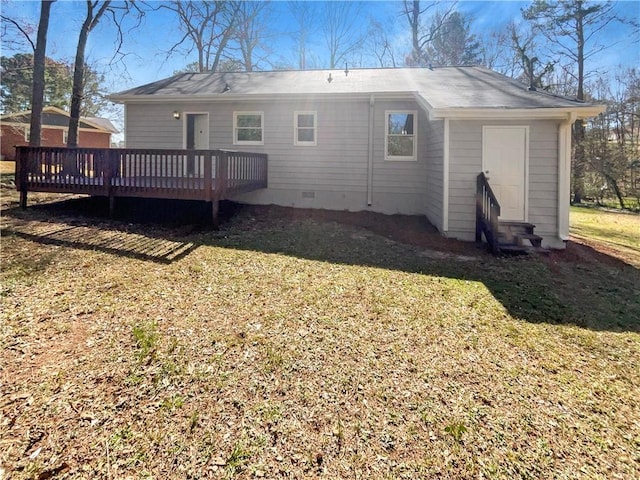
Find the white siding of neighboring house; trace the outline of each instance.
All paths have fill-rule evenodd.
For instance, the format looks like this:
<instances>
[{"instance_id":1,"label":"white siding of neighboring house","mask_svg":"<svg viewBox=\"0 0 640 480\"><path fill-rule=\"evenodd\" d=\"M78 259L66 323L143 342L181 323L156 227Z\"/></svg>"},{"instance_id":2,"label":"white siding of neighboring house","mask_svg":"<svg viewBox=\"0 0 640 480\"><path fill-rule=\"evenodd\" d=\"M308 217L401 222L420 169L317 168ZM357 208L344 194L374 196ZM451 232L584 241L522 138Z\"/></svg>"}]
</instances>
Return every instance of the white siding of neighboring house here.
<instances>
[{"instance_id":1,"label":"white siding of neighboring house","mask_svg":"<svg viewBox=\"0 0 640 480\"><path fill-rule=\"evenodd\" d=\"M183 119L174 120L172 111L200 113L208 112L210 120L209 135L211 149L226 149L267 153L269 157L269 188L237 196L236 200L248 203L353 211L368 210L390 214L426 214L428 198L428 135L424 132L428 120L414 101L374 101L373 181L372 206L367 206L367 187L369 123L369 100L318 101L230 102L186 104L127 104L126 109L127 148L183 148ZM394 162L384 160L385 110L418 110L418 159L414 162ZM264 111L264 145L233 145L233 115L234 111ZM294 146L294 111L317 111L317 146Z\"/></svg>"},{"instance_id":2,"label":"white siding of neighboring house","mask_svg":"<svg viewBox=\"0 0 640 480\"><path fill-rule=\"evenodd\" d=\"M535 233L543 237L543 246L562 248L564 243L558 237L557 199L558 183L558 123L552 120L546 121L542 120L530 121L525 120L513 121L450 121L450 143L449 236L465 240L473 240L475 229L475 202L476 178L482 168L482 125L529 125L528 204L528 221L536 226Z\"/></svg>"}]
</instances>

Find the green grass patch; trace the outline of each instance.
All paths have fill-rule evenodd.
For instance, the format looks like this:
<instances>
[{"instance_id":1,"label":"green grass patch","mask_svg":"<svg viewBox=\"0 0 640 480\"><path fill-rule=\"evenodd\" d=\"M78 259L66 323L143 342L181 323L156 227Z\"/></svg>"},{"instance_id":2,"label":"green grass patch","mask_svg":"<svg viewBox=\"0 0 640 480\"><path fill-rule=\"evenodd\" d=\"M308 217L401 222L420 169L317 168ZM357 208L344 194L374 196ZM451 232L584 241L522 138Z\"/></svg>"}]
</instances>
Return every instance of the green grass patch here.
<instances>
[{"instance_id":1,"label":"green grass patch","mask_svg":"<svg viewBox=\"0 0 640 480\"><path fill-rule=\"evenodd\" d=\"M640 398L640 270L586 248L543 256L495 258L471 246L435 252L375 235L368 230L326 221L241 215L219 232L194 233L186 239L198 247L176 261L159 263L106 252L37 243L37 237L3 239L1 280L12 284L3 294L0 315L1 364L8 383L2 387L0 434L0 462L10 478L22 480L58 471L70 478L331 478L639 478ZM634 247L623 231L616 241ZM146 232L127 226L140 240ZM100 223L102 234L108 233L109 223Z\"/></svg>"},{"instance_id":2,"label":"green grass patch","mask_svg":"<svg viewBox=\"0 0 640 480\"><path fill-rule=\"evenodd\" d=\"M628 212L619 212L595 208L571 206L570 221L571 234L588 242L597 242L599 247L603 247L612 253L620 255L624 259L631 260L633 264L640 266L640 215Z\"/></svg>"}]
</instances>

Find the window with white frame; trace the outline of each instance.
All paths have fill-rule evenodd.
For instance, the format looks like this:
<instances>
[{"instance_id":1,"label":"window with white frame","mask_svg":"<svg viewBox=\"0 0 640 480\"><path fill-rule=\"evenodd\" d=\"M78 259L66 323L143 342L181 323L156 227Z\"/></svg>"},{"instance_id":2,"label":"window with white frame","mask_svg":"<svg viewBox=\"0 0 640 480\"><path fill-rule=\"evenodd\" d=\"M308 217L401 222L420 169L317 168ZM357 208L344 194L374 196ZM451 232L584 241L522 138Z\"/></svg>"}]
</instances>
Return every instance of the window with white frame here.
<instances>
[{"instance_id":1,"label":"window with white frame","mask_svg":"<svg viewBox=\"0 0 640 480\"><path fill-rule=\"evenodd\" d=\"M24 132L24 140L28 142L30 141L30 129L29 127L25 127Z\"/></svg>"},{"instance_id":2,"label":"window with white frame","mask_svg":"<svg viewBox=\"0 0 640 480\"><path fill-rule=\"evenodd\" d=\"M303 112L294 112L294 145L301 146L313 146L317 145L317 115L315 111L307 111Z\"/></svg>"},{"instance_id":3,"label":"window with white frame","mask_svg":"<svg viewBox=\"0 0 640 480\"><path fill-rule=\"evenodd\" d=\"M67 145L66 144L68 143L68 139L69 131L67 130L63 130L63 144Z\"/></svg>"},{"instance_id":4,"label":"window with white frame","mask_svg":"<svg viewBox=\"0 0 640 480\"><path fill-rule=\"evenodd\" d=\"M263 128L264 124L264 116L263 112L234 112L233 116L234 128L234 144L239 145L260 145L264 144Z\"/></svg>"},{"instance_id":5,"label":"window with white frame","mask_svg":"<svg viewBox=\"0 0 640 480\"><path fill-rule=\"evenodd\" d=\"M385 145L385 160L408 161L416 160L417 140L416 132L417 130L417 111L385 111L386 118Z\"/></svg>"}]
</instances>

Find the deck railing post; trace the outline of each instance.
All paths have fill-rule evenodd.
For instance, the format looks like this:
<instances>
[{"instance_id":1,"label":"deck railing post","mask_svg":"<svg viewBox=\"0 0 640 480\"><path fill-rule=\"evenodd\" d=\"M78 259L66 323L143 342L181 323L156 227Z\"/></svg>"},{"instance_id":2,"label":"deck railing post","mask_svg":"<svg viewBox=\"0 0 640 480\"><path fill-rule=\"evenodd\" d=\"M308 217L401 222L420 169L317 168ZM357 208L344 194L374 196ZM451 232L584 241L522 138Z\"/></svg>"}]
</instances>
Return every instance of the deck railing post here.
<instances>
[{"instance_id":1,"label":"deck railing post","mask_svg":"<svg viewBox=\"0 0 640 480\"><path fill-rule=\"evenodd\" d=\"M220 199L224 199L227 190L228 182L228 170L229 156L228 152L224 151L220 151L218 158L216 173L216 185L217 197Z\"/></svg>"},{"instance_id":2,"label":"deck railing post","mask_svg":"<svg viewBox=\"0 0 640 480\"><path fill-rule=\"evenodd\" d=\"M27 204L28 188L27 184L29 164L28 157L28 150L24 147L16 147L16 169L15 178L17 189L20 193L20 207L26 210Z\"/></svg>"},{"instance_id":3,"label":"deck railing post","mask_svg":"<svg viewBox=\"0 0 640 480\"><path fill-rule=\"evenodd\" d=\"M211 150L207 152L204 158L203 172L204 178L204 186L203 199L206 201L212 201L213 195L213 166L214 156Z\"/></svg>"},{"instance_id":4,"label":"deck railing post","mask_svg":"<svg viewBox=\"0 0 640 480\"><path fill-rule=\"evenodd\" d=\"M115 175L116 177L118 158L118 151L110 149L102 152L101 158L103 163L102 175L103 177L103 185L109 200L109 214L110 218L114 218L115 214L115 203L114 180Z\"/></svg>"},{"instance_id":5,"label":"deck railing post","mask_svg":"<svg viewBox=\"0 0 640 480\"><path fill-rule=\"evenodd\" d=\"M475 237L475 242L480 243L482 239L483 203L483 184L481 176L483 174L479 174L477 178L476 201L476 214Z\"/></svg>"}]
</instances>

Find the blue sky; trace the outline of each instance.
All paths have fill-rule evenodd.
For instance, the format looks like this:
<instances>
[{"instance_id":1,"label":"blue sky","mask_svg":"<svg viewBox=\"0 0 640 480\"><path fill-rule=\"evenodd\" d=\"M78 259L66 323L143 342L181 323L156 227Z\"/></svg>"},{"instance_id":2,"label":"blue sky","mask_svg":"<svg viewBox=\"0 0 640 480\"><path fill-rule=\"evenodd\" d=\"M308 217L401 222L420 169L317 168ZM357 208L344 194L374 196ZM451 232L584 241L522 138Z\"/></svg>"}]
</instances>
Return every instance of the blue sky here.
<instances>
[{"instance_id":1,"label":"blue sky","mask_svg":"<svg viewBox=\"0 0 640 480\"><path fill-rule=\"evenodd\" d=\"M113 55L114 46L112 26L109 22L102 22L90 36L87 51L89 63L106 73L108 91L118 91L172 75L174 71L195 60L195 55L187 58L177 55L167 59L164 53L180 33L169 12L157 13L148 14L140 28L127 35L123 50L127 53L123 65L107 66ZM70 60L74 56L78 31L84 15L85 1L58 0L52 7L47 54L53 58ZM472 20L472 30L478 34L502 28L511 20L520 21L520 10L530 2L514 1L460 1L457 9ZM590 67L606 73L619 64L640 67L640 45L632 43L630 36L631 30L627 27L614 26L603 32L602 43L615 45L596 57ZM400 15L401 3L390 1L374 1L366 3L360 16L359 24L366 28L369 16L376 17L388 26L399 50L409 51L407 21ZM278 62L295 64L295 51L290 38L284 34L290 27L291 19L286 1L274 1L273 26L284 35L271 41L274 48L273 59ZM36 25L40 6L40 1L1 0L2 14L14 18L22 18ZM616 9L622 13L640 20L640 0L618 2ZM309 51L311 60L318 67L322 67L323 49L318 31ZM13 54L3 48L2 55Z\"/></svg>"}]
</instances>

